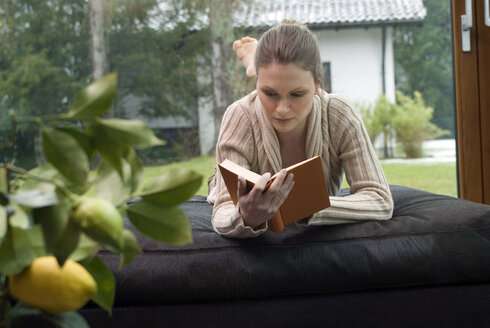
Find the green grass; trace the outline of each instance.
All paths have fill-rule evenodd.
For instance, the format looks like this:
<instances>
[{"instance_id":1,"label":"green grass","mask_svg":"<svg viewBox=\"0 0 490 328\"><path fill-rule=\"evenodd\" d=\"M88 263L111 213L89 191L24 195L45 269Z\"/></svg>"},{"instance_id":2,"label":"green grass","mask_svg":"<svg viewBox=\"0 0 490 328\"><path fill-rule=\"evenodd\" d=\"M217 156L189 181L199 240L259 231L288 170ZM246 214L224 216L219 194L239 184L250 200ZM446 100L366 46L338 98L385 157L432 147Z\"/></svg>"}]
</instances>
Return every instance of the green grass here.
<instances>
[{"instance_id":1,"label":"green grass","mask_svg":"<svg viewBox=\"0 0 490 328\"><path fill-rule=\"evenodd\" d=\"M215 158L208 156L201 156L192 159L188 161L184 161L161 166L148 166L144 168L145 172L145 182L170 170L176 168L188 168L193 170L203 175L203 181L200 188L196 194L201 195L207 195L207 179L214 173L215 167Z\"/></svg>"},{"instance_id":2,"label":"green grass","mask_svg":"<svg viewBox=\"0 0 490 328\"><path fill-rule=\"evenodd\" d=\"M457 184L456 163L430 163L425 164L401 163L381 163L389 184L405 186L423 190L438 194L448 195L450 196L457 197Z\"/></svg>"},{"instance_id":3,"label":"green grass","mask_svg":"<svg viewBox=\"0 0 490 328\"><path fill-rule=\"evenodd\" d=\"M456 167L454 163L432 163L428 164L400 163L381 163L389 184L405 186L423 190L439 194L442 194L457 197ZM197 193L199 195L207 195L207 178L214 173L215 163L214 157L202 156L191 160L162 166L157 166L145 167L145 179L148 180L165 172L173 168L180 167L184 167L192 169L200 173L204 176L203 183ZM344 182L343 189L349 186Z\"/></svg>"}]
</instances>

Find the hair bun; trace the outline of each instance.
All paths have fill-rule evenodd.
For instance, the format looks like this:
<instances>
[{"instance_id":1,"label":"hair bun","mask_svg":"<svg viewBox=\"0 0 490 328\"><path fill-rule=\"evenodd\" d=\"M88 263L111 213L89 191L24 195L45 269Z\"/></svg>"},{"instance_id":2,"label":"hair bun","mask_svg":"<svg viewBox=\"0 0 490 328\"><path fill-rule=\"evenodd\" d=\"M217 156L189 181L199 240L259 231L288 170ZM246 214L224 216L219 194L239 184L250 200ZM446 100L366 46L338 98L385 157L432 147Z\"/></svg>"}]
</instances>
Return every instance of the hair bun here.
<instances>
[{"instance_id":1,"label":"hair bun","mask_svg":"<svg viewBox=\"0 0 490 328\"><path fill-rule=\"evenodd\" d=\"M281 20L280 24L289 24L304 25L304 24L299 21L292 19L286 19L286 18Z\"/></svg>"}]
</instances>

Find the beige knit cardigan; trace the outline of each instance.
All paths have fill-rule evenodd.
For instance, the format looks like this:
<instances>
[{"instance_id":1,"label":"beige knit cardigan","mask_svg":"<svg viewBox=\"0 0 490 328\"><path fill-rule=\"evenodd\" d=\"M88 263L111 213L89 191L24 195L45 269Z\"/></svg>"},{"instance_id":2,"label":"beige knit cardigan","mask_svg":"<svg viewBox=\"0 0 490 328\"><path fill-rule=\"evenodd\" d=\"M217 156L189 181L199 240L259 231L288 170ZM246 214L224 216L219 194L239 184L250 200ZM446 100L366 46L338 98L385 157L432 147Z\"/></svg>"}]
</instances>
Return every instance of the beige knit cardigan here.
<instances>
[{"instance_id":1,"label":"beige knit cardigan","mask_svg":"<svg viewBox=\"0 0 490 328\"><path fill-rule=\"evenodd\" d=\"M385 177L358 111L351 103L342 96L322 91L321 96L314 96L313 107L307 119L306 158L320 155L330 196L331 207L316 213L303 224L310 225L323 225L349 223L366 220L386 220L391 218L393 210L393 200ZM259 174L268 172L275 174L283 168L281 159L279 142L274 129L268 120L255 91L229 106L223 117L216 149L216 163L221 163L224 159L228 159ZM215 231L227 237L245 238L259 235L267 230L267 223L254 229L245 225L237 207L233 204L220 173L216 169L216 174L208 180L209 189L208 202L214 203L212 219L212 224ZM350 196L336 197L341 187L344 170L350 189Z\"/></svg>"}]
</instances>

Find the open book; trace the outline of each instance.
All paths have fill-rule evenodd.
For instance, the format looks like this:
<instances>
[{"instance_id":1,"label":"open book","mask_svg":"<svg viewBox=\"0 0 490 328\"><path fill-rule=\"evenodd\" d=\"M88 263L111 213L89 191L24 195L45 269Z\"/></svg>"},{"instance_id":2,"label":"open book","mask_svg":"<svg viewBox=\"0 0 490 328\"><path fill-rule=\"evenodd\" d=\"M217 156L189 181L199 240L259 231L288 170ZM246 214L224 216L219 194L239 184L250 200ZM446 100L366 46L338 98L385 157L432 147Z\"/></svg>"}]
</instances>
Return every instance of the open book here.
<instances>
[{"instance_id":1,"label":"open book","mask_svg":"<svg viewBox=\"0 0 490 328\"><path fill-rule=\"evenodd\" d=\"M320 158L317 156L285 168L289 173L293 173L295 183L287 198L273 218L268 221L269 229L277 233L283 230L285 226L307 217L331 205ZM253 188L260 175L242 167L229 160L224 160L219 166L220 172L223 177L225 184L235 205L237 204L237 191L238 175L243 176L247 182L249 190ZM266 187L266 191L277 175L271 177Z\"/></svg>"}]
</instances>

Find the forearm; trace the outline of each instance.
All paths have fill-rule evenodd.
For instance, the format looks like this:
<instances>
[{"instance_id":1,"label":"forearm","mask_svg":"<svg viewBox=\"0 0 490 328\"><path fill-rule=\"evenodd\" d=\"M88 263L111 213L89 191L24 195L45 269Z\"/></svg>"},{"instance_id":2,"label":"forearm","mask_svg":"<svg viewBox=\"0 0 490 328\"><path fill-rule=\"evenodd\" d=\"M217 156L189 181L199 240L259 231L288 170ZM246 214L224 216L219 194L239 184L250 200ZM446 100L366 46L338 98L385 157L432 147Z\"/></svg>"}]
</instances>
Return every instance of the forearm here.
<instances>
[{"instance_id":1,"label":"forearm","mask_svg":"<svg viewBox=\"0 0 490 328\"><path fill-rule=\"evenodd\" d=\"M314 214L308 222L308 225L321 225L350 223L368 220L387 220L392 217L393 207L393 201L388 186L378 188L368 188L351 195L343 197L330 197L331 205L330 207Z\"/></svg>"},{"instance_id":2,"label":"forearm","mask_svg":"<svg viewBox=\"0 0 490 328\"><path fill-rule=\"evenodd\" d=\"M223 236L233 238L251 238L256 237L267 231L267 222L255 228L246 225L237 207L230 202L219 204L215 204L213 211L212 224L215 231Z\"/></svg>"}]
</instances>

